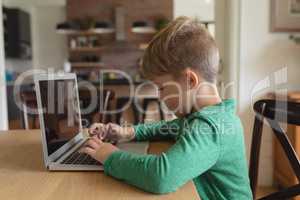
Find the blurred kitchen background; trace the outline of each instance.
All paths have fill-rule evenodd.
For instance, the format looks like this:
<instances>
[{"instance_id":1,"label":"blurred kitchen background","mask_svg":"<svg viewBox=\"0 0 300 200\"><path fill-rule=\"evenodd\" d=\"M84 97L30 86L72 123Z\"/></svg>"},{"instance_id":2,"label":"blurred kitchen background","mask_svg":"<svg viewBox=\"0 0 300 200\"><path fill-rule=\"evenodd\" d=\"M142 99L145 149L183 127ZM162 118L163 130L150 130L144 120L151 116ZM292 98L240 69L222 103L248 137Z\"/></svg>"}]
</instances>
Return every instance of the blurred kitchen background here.
<instances>
[{"instance_id":1,"label":"blurred kitchen background","mask_svg":"<svg viewBox=\"0 0 300 200\"><path fill-rule=\"evenodd\" d=\"M121 70L130 76L136 86L144 82L138 70L140 60L147 45L156 33L176 17L183 15L199 18L214 36L215 34L215 23L214 19L215 5L213 0L193 0L187 4L180 0L154 0L124 0L120 1L114 0L58 0L54 1L16 0L3 0L3 15L5 50L5 69L7 84L7 90L9 126L11 129L22 128L35 128L37 123L24 113L19 110L13 100L13 89L14 83L19 74L31 69L46 69L58 71L72 72L76 73L79 81L88 81L98 88L100 80L104 83L105 89L111 91L114 95L114 107L126 104L129 95L128 80L121 73L105 73L101 79L100 72L109 69ZM162 110L161 106L157 99L155 88L147 87L143 90L146 96L139 100L144 108ZM32 105L30 92L33 88L32 81L29 77L28 84L22 84L21 100L27 104ZM133 123L144 121L147 116L135 116ZM116 120L120 122L128 112L123 112ZM136 115L136 111L132 110L130 115ZM165 118L158 111L159 118Z\"/></svg>"}]
</instances>

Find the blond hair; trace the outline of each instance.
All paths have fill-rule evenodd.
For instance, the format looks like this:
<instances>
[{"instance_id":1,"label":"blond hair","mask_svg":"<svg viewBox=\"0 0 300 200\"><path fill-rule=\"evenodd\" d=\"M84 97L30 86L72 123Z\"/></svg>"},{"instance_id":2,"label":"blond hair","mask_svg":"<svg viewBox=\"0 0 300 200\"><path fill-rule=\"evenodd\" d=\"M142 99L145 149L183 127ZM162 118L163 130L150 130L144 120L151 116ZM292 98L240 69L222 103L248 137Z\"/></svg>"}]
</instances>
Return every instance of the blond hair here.
<instances>
[{"instance_id":1,"label":"blond hair","mask_svg":"<svg viewBox=\"0 0 300 200\"><path fill-rule=\"evenodd\" d=\"M198 71L205 80L209 82L215 82L218 70L219 62L219 52L215 41L207 30L198 20L185 17L179 17L168 24L169 25L155 35L147 48L142 61L141 72L146 78L152 78L158 75L161 75L169 73L177 75L185 69L190 68Z\"/></svg>"}]
</instances>

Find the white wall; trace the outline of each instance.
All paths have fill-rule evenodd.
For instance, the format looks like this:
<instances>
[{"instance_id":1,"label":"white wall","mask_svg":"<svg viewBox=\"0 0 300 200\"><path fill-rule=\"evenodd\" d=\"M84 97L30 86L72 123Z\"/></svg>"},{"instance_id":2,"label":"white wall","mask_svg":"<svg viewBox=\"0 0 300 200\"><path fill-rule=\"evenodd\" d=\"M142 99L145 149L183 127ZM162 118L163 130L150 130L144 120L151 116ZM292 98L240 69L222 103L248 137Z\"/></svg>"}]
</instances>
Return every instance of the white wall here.
<instances>
[{"instance_id":1,"label":"white wall","mask_svg":"<svg viewBox=\"0 0 300 200\"><path fill-rule=\"evenodd\" d=\"M65 21L66 17L66 8L63 6L56 6L49 5L45 6L35 6L33 12L32 20L33 40L33 68L50 68L63 69L63 65L68 56L67 43L66 36L62 35L56 33L56 24Z\"/></svg>"},{"instance_id":2,"label":"white wall","mask_svg":"<svg viewBox=\"0 0 300 200\"><path fill-rule=\"evenodd\" d=\"M270 33L269 28L270 19L269 15L270 11L270 0L242 0L241 13L241 54L239 91L240 95L239 99L240 103L240 113L244 125L248 154L249 152L252 133L253 121L254 116L252 112L251 101L251 96L257 97L264 94L268 91L282 87L286 87L296 89L300 89L300 81L299 77L300 73L300 45L297 45L292 41L288 39L289 35L287 34ZM272 185L272 180L273 167L272 164L272 136L270 131L266 131L263 137L261 156L259 183L263 185ZM265 89L260 89L252 95L254 89L258 87L264 87L264 84L260 80L270 77L271 82L270 86ZM275 86L274 81L276 74L282 74L283 82L276 85ZM283 68L283 67L287 67L287 81L284 80L285 69L278 73L275 72Z\"/></svg>"},{"instance_id":3,"label":"white wall","mask_svg":"<svg viewBox=\"0 0 300 200\"><path fill-rule=\"evenodd\" d=\"M0 88L0 129L7 128L7 115L6 95L4 95L5 87L1 88L5 82L3 77L5 69L11 71L20 73L33 68L50 68L63 69L63 64L67 56L67 41L65 36L59 35L55 32L56 24L65 21L66 14L65 1L60 1L58 0L54 1L14 0L5 0L4 5L8 7L16 7L26 11L30 14L31 18L32 46L33 56L32 60L11 59L7 59L4 66L1 61L3 48L0 48L0 79L1 83ZM2 34L0 40L0 46L3 46L2 40ZM2 31L2 24L0 28L0 34ZM11 102L11 99L7 100Z\"/></svg>"},{"instance_id":4,"label":"white wall","mask_svg":"<svg viewBox=\"0 0 300 200\"><path fill-rule=\"evenodd\" d=\"M214 4L215 0L188 0L190 1L182 0L174 0L174 15L175 17L179 16L184 15L184 16L197 17L202 21L213 21L214 19Z\"/></svg>"},{"instance_id":5,"label":"white wall","mask_svg":"<svg viewBox=\"0 0 300 200\"><path fill-rule=\"evenodd\" d=\"M65 1L61 0L52 1L24 0L4 0L4 5L8 7L17 7L28 12L31 16L32 48L33 54L32 63L22 60L7 60L6 64L8 68L13 69L13 71L21 72L31 68L51 68L62 69L64 61L67 57L67 41L66 36L60 35L55 32L56 24L65 21L66 17L66 12ZM27 66L31 64L30 68Z\"/></svg>"},{"instance_id":6,"label":"white wall","mask_svg":"<svg viewBox=\"0 0 300 200\"><path fill-rule=\"evenodd\" d=\"M6 90L5 72L4 57L4 41L3 34L0 34L0 130L7 130L8 128L7 109ZM0 33L3 33L3 15L2 10L1 8L0 15ZM2 0L0 0L0 3L2 3Z\"/></svg>"}]
</instances>

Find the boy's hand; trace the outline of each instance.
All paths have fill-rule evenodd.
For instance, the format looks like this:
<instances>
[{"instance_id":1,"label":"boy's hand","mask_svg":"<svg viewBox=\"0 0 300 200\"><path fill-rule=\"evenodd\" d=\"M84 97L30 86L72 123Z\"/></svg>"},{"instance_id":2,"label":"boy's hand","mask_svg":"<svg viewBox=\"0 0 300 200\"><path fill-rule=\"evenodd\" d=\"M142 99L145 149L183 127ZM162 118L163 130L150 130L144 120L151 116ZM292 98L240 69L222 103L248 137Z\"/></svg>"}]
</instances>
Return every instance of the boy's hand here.
<instances>
[{"instance_id":1,"label":"boy's hand","mask_svg":"<svg viewBox=\"0 0 300 200\"><path fill-rule=\"evenodd\" d=\"M88 128L88 132L90 136L90 137L97 136L98 136L99 139L103 140L104 137L107 131L106 129L107 129L106 125L102 123L94 123L94 125L93 123L89 129Z\"/></svg>"},{"instance_id":2,"label":"boy's hand","mask_svg":"<svg viewBox=\"0 0 300 200\"><path fill-rule=\"evenodd\" d=\"M97 136L94 136L86 142L85 146L80 150L80 152L85 153L89 155L96 160L103 164L108 157L114 152L119 150L117 147L109 143L102 142Z\"/></svg>"},{"instance_id":3,"label":"boy's hand","mask_svg":"<svg viewBox=\"0 0 300 200\"><path fill-rule=\"evenodd\" d=\"M116 124L110 123L106 124L98 123L94 123L90 128L88 132L89 132L90 136L94 136L97 135L99 139L103 140L104 141L115 142L113 143L120 142L125 142L133 140L135 136L133 127L122 127Z\"/></svg>"}]
</instances>

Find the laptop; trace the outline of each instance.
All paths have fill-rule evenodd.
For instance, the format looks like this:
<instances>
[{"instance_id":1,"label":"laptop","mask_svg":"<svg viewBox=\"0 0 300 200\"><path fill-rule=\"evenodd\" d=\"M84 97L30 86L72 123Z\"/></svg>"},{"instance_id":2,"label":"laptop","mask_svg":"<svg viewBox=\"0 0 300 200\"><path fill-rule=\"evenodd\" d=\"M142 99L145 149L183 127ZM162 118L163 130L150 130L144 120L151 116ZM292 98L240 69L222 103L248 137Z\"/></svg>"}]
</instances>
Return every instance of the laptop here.
<instances>
[{"instance_id":1,"label":"laptop","mask_svg":"<svg viewBox=\"0 0 300 200\"><path fill-rule=\"evenodd\" d=\"M63 73L59 74L39 74L34 76L37 99L40 125L42 136L42 141L44 161L45 165L48 170L69 171L103 171L103 165L88 155L83 153L79 153L80 148L81 148L89 138L83 134L83 131L80 110L80 105L76 75L72 73ZM148 147L148 142L134 142L130 143L121 143L117 145L120 149L135 153L146 154Z\"/></svg>"}]
</instances>

